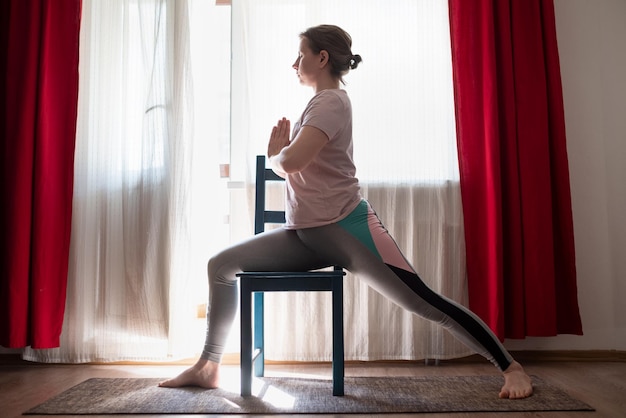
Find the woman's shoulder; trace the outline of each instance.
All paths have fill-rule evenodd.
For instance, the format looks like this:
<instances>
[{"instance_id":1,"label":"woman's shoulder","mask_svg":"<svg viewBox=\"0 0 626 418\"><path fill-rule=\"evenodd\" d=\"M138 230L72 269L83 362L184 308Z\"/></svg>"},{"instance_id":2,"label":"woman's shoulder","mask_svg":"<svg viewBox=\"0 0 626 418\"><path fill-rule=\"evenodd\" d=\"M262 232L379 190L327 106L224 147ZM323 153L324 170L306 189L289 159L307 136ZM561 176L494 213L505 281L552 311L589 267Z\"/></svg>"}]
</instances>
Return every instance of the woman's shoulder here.
<instances>
[{"instance_id":1,"label":"woman's shoulder","mask_svg":"<svg viewBox=\"0 0 626 418\"><path fill-rule=\"evenodd\" d=\"M338 99L343 100L348 99L348 95L345 89L338 88L336 89L326 89L322 90L315 95L314 98L325 99Z\"/></svg>"},{"instance_id":2,"label":"woman's shoulder","mask_svg":"<svg viewBox=\"0 0 626 418\"><path fill-rule=\"evenodd\" d=\"M346 91L342 89L327 89L319 92L311 99L310 104L311 106L320 105L329 108L333 109L338 110L342 108L350 108L351 106L350 100L348 95Z\"/></svg>"}]
</instances>

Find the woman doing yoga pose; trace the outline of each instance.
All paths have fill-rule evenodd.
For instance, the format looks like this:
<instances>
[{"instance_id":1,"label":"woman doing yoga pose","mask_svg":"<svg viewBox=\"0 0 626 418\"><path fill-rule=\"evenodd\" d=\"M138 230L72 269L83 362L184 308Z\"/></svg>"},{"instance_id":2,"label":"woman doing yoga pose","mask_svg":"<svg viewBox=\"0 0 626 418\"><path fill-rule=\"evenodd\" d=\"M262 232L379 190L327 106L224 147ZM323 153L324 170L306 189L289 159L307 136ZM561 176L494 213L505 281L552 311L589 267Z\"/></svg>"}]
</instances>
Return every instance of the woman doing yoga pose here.
<instances>
[{"instance_id":1,"label":"woman doing yoga pose","mask_svg":"<svg viewBox=\"0 0 626 418\"><path fill-rule=\"evenodd\" d=\"M275 172L286 180L286 222L284 227L260 234L215 255L208 263L209 295L206 342L200 358L197 363L176 377L161 383L162 388L192 385L215 389L219 384L219 368L226 340L237 310L238 300L236 273L242 271L307 270L336 265L344 267L383 295L410 312L438 323L469 347L489 360L504 374L504 384L499 394L501 398L525 398L532 394L532 381L483 321L465 307L435 292L426 286L406 259L368 202L362 198L353 161L352 114L351 103L346 91L340 88L344 75L359 65L361 57L352 53L350 35L340 28L332 25L321 25L307 29L301 34L298 56L293 65L301 84L313 88L314 94L291 133L290 122L283 117L272 130L267 149L268 161Z\"/></svg>"}]
</instances>

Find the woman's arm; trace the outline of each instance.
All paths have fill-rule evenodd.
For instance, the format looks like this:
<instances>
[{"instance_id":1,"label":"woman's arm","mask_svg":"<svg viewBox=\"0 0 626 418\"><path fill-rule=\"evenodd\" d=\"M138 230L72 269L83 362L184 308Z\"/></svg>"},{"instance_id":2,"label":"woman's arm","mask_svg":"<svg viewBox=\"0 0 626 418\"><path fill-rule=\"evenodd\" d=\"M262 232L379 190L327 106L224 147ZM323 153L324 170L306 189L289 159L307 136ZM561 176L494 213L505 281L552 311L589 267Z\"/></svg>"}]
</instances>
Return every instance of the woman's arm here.
<instances>
[{"instance_id":1,"label":"woman's arm","mask_svg":"<svg viewBox=\"0 0 626 418\"><path fill-rule=\"evenodd\" d=\"M283 176L287 174L299 172L306 168L328 141L328 138L325 133L317 128L309 126L303 126L299 131L297 136L291 141L289 141L289 134L290 122L284 118L273 128L268 147L268 155L271 167L277 174Z\"/></svg>"}]
</instances>

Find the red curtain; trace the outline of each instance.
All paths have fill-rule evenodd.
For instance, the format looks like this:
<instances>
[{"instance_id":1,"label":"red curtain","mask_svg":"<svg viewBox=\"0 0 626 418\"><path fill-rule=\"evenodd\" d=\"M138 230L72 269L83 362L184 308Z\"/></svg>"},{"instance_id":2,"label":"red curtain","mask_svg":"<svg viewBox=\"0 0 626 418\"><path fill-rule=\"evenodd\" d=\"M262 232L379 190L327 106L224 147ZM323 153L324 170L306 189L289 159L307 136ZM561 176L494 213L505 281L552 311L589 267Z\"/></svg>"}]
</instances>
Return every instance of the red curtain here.
<instances>
[{"instance_id":1,"label":"red curtain","mask_svg":"<svg viewBox=\"0 0 626 418\"><path fill-rule=\"evenodd\" d=\"M470 308L485 320L500 338L522 338L526 336L550 336L562 333L582 334L577 298L574 242L563 105L553 3L546 0L449 0L452 51L461 189L465 222Z\"/></svg>"},{"instance_id":2,"label":"red curtain","mask_svg":"<svg viewBox=\"0 0 626 418\"><path fill-rule=\"evenodd\" d=\"M6 347L20 347L47 348L58 347L64 314L71 220L74 150L77 114L79 33L81 0L9 0L2 2L0 24L0 131L2 135L0 162L0 194L3 199L0 209L0 344Z\"/></svg>"}]
</instances>

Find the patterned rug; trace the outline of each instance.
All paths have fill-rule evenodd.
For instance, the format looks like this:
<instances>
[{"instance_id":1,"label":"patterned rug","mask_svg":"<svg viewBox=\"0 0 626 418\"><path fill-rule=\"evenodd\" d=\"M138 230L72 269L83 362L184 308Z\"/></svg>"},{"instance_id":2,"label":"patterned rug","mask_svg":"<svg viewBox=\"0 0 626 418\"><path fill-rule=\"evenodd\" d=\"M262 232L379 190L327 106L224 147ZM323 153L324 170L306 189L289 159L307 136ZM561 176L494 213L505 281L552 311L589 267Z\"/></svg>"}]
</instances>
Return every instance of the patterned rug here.
<instances>
[{"instance_id":1,"label":"patterned rug","mask_svg":"<svg viewBox=\"0 0 626 418\"><path fill-rule=\"evenodd\" d=\"M345 397L332 397L332 381L326 380L272 377L256 379L252 397L242 398L237 391L221 389L207 390L192 387L173 389L158 388L156 384L164 379L146 378L93 378L79 384L24 413L28 415L184 414L247 414L300 413L305 414L462 412L525 411L571 411L594 410L589 405L572 398L563 391L533 376L534 396L520 400L501 400L497 396L503 380L498 376L461 376L455 377L360 377L345 379Z\"/></svg>"}]
</instances>

